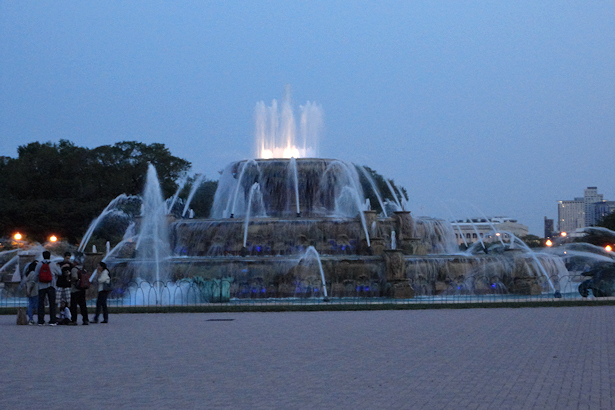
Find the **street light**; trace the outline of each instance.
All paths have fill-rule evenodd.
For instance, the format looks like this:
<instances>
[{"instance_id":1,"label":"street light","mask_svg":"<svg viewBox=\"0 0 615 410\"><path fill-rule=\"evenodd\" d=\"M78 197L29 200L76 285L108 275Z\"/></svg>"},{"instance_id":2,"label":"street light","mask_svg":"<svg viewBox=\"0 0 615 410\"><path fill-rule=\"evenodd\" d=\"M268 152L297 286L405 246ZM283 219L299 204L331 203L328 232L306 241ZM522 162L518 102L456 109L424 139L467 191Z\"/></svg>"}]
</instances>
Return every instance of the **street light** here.
<instances>
[{"instance_id":1,"label":"street light","mask_svg":"<svg viewBox=\"0 0 615 410\"><path fill-rule=\"evenodd\" d=\"M13 237L17 245L18 250L21 248L23 235L19 232L16 232Z\"/></svg>"},{"instance_id":2,"label":"street light","mask_svg":"<svg viewBox=\"0 0 615 410\"><path fill-rule=\"evenodd\" d=\"M553 244L551 240L549 239L548 239L545 244L547 247L551 247Z\"/></svg>"},{"instance_id":3,"label":"street light","mask_svg":"<svg viewBox=\"0 0 615 410\"><path fill-rule=\"evenodd\" d=\"M612 251L612 247L611 245L607 245L606 244L605 249L607 252L611 252Z\"/></svg>"},{"instance_id":4,"label":"street light","mask_svg":"<svg viewBox=\"0 0 615 410\"><path fill-rule=\"evenodd\" d=\"M57 242L58 238L54 235L52 235L49 237L49 241L53 243Z\"/></svg>"}]
</instances>

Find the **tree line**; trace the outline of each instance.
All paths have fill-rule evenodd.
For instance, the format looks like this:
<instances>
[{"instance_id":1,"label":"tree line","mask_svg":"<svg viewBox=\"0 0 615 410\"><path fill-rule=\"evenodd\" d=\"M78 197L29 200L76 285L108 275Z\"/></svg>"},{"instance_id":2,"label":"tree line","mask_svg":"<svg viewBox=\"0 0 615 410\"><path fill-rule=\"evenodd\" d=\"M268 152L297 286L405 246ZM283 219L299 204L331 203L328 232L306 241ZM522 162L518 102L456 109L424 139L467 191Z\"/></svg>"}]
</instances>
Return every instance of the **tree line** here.
<instances>
[{"instance_id":1,"label":"tree line","mask_svg":"<svg viewBox=\"0 0 615 410\"><path fill-rule=\"evenodd\" d=\"M121 194L138 195L142 193L149 163L155 165L164 197L174 195L178 187L178 180L184 178L188 179L183 191L189 190L194 179L186 176L192 165L189 161L173 156L163 144L157 143L149 144L133 141L120 142L91 149L77 146L68 140L60 140L59 143L43 143L35 142L18 147L18 158L0 157L0 237L7 238L17 231L25 234L28 241L44 242L51 233L72 243L77 243L93 219L97 217L109 202ZM208 199L201 194L195 198L194 205L208 209ZM215 191L216 181L205 181L209 186L205 193ZM187 196L186 191L180 195Z\"/></svg>"}]
</instances>

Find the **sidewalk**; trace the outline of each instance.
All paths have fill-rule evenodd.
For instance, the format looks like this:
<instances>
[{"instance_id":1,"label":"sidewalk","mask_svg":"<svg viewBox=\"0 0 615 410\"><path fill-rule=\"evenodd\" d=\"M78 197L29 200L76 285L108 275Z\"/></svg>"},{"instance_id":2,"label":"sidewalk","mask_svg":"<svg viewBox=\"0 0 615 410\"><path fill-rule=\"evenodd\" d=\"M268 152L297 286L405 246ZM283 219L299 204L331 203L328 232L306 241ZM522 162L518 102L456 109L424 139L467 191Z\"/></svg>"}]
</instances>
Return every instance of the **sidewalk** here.
<instances>
[{"instance_id":1,"label":"sidewalk","mask_svg":"<svg viewBox=\"0 0 615 410\"><path fill-rule=\"evenodd\" d=\"M0 409L42 408L205 409L606 409L615 408L615 306L593 307L332 312L136 314L110 315L110 323L85 326L15 326L15 316L0 316L0 341L5 348L0 360L0 379L3 387L0 397Z\"/></svg>"}]
</instances>

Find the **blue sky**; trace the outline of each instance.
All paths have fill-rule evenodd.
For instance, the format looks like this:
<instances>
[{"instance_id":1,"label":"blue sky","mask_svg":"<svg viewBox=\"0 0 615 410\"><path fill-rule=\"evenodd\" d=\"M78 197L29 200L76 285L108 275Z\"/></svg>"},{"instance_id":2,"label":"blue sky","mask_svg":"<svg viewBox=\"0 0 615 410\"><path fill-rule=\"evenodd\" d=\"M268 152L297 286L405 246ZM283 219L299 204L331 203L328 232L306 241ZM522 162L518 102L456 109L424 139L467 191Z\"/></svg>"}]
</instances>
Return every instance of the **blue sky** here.
<instances>
[{"instance_id":1,"label":"blue sky","mask_svg":"<svg viewBox=\"0 0 615 410\"><path fill-rule=\"evenodd\" d=\"M615 200L613 162L615 151L615 4L611 1L381 1L377 2L307 1L160 2L152 1L33 2L0 1L0 155L17 156L17 146L36 141L72 140L77 145L91 147L127 140L164 143L173 154L193 162L193 170L213 179L229 161L253 157L255 103L282 98L285 84L291 84L295 106L314 100L323 107L326 128L320 142L320 155L370 166L406 188L411 196L408 205L414 215L463 218L480 214L512 216L542 237L543 217L557 218L557 200L582 196L586 186L597 186L606 199Z\"/></svg>"}]
</instances>

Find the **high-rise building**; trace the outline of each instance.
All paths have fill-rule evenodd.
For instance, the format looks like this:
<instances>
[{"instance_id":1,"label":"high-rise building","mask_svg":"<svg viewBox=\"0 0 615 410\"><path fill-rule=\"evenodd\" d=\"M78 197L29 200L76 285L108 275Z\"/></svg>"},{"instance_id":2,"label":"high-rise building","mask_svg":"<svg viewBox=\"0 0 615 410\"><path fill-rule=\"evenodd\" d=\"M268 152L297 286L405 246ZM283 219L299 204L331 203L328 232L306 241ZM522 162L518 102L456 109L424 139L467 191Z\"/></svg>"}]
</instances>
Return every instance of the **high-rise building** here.
<instances>
[{"instance_id":1,"label":"high-rise building","mask_svg":"<svg viewBox=\"0 0 615 410\"><path fill-rule=\"evenodd\" d=\"M562 200L558 201L558 232L569 232L585 226L585 211L583 198L576 198L573 200Z\"/></svg>"},{"instance_id":2,"label":"high-rise building","mask_svg":"<svg viewBox=\"0 0 615 410\"><path fill-rule=\"evenodd\" d=\"M595 225L596 221L595 208L594 204L598 203L603 201L603 195L597 193L597 187L589 187L584 190L584 199L585 217L584 226L591 226Z\"/></svg>"},{"instance_id":3,"label":"high-rise building","mask_svg":"<svg viewBox=\"0 0 615 410\"><path fill-rule=\"evenodd\" d=\"M615 203L612 201L605 201L602 194L598 194L597 187L588 187L584 192L584 197L578 197L573 200L562 200L558 201L558 232L570 232L577 229L595 225L601 218L615 210Z\"/></svg>"}]
</instances>

